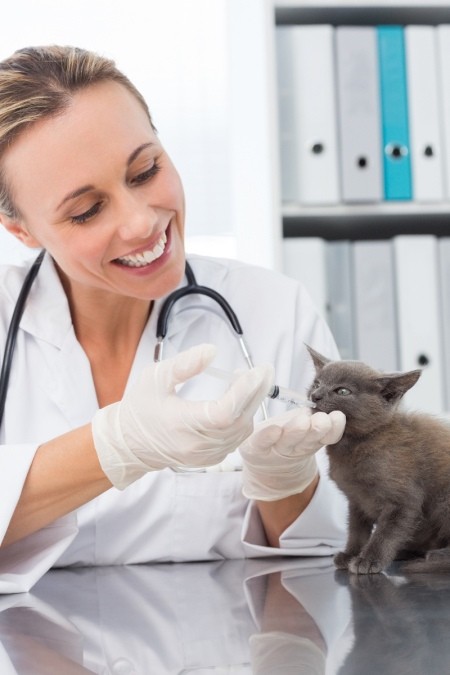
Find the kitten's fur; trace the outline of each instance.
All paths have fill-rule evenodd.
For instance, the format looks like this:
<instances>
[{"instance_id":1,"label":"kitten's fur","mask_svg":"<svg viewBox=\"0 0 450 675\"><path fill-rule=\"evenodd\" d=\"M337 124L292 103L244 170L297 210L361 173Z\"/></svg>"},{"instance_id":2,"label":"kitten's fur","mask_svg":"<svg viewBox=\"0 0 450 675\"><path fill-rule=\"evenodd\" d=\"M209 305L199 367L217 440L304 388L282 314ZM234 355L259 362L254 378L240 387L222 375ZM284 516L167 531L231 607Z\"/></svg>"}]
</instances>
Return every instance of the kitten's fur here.
<instances>
[{"instance_id":1,"label":"kitten's fur","mask_svg":"<svg viewBox=\"0 0 450 675\"><path fill-rule=\"evenodd\" d=\"M403 395L417 382L421 371L388 374L377 371L359 361L331 361L307 346L314 363L317 376L309 391L310 399L316 403L316 410L328 413L340 409L346 416L346 427L341 441L327 447L330 464L330 475L349 500L349 533L345 550L337 554L334 560L337 567L361 574L379 572L395 559L404 555L419 559L406 565L409 571L450 570L450 424L424 413L400 411L398 405Z\"/></svg>"}]
</instances>

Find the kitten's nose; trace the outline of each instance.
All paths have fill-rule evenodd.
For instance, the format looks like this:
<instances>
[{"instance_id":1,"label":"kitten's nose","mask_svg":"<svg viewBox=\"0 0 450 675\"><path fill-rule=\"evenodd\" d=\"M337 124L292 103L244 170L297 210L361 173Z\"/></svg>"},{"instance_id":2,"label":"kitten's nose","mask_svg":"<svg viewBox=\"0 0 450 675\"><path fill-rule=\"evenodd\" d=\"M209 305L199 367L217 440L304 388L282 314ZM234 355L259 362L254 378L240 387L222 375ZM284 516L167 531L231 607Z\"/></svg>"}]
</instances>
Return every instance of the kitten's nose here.
<instances>
[{"instance_id":1,"label":"kitten's nose","mask_svg":"<svg viewBox=\"0 0 450 675\"><path fill-rule=\"evenodd\" d=\"M323 394L319 391L321 390L317 390L313 392L312 392L310 397L313 402L316 402L322 399L323 398Z\"/></svg>"}]
</instances>

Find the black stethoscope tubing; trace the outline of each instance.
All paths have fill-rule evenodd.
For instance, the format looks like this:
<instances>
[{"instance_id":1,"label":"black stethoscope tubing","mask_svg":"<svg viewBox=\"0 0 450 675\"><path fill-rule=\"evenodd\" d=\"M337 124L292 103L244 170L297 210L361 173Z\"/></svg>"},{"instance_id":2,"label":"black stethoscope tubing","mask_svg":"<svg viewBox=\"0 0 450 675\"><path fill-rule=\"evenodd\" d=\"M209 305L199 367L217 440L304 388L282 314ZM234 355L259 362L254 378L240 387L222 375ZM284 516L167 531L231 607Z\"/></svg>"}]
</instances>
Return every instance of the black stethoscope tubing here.
<instances>
[{"instance_id":1,"label":"black stethoscope tubing","mask_svg":"<svg viewBox=\"0 0 450 675\"><path fill-rule=\"evenodd\" d=\"M209 297L218 303L226 315L230 323L234 330L239 336L243 336L243 331L236 315L230 305L221 294L211 288L204 286L198 284L190 264L186 260L185 267L185 273L187 280L187 285L172 292L166 299L162 305L158 317L156 331L156 337L159 339L164 339L167 333L169 316L174 305L179 299L191 294L199 294Z\"/></svg>"},{"instance_id":2,"label":"black stethoscope tubing","mask_svg":"<svg viewBox=\"0 0 450 675\"><path fill-rule=\"evenodd\" d=\"M4 354L0 376L0 428L3 420L4 411L11 370L11 366L20 322L30 290L38 272L45 254L45 248L39 254L32 264L27 274L16 302L9 326L5 345Z\"/></svg>"},{"instance_id":3,"label":"black stethoscope tubing","mask_svg":"<svg viewBox=\"0 0 450 675\"><path fill-rule=\"evenodd\" d=\"M205 295L219 304L229 321L239 340L244 357L249 367L254 367L243 337L243 331L235 313L223 296L213 289L198 284L192 269L186 260L185 273L187 280L187 285L172 292L164 301L159 312L156 331L157 343L155 350L155 361L161 360L162 354L163 341L167 333L169 317L175 303L181 298L191 294ZM7 334L3 360L0 375L0 429L2 424L13 356L20 323L29 293L40 267L45 254L45 249L43 249L32 264L26 276L15 306Z\"/></svg>"}]
</instances>

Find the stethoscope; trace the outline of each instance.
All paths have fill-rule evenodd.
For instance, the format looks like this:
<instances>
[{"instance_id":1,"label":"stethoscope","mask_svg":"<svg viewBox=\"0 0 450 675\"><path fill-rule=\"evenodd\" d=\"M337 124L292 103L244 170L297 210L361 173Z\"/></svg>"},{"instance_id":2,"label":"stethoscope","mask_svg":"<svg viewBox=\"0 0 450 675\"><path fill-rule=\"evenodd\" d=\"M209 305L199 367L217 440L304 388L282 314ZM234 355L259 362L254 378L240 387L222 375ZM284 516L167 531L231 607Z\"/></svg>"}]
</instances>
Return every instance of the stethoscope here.
<instances>
[{"instance_id":1,"label":"stethoscope","mask_svg":"<svg viewBox=\"0 0 450 675\"><path fill-rule=\"evenodd\" d=\"M188 295L194 294L207 296L216 302L222 309L238 339L239 345L246 363L250 369L253 368L253 362L247 345L245 341L242 328L235 313L226 299L215 290L198 284L192 269L186 260L185 271L187 283L184 287L174 290L164 301L158 314L156 333L157 342L154 355L154 362L162 360L164 342L168 329L169 317L175 303L180 299ZM0 376L0 429L2 424L14 350L20 322L31 287L37 275L45 254L45 248L39 254L32 264L27 274L17 300L8 330ZM262 412L266 418L265 408Z\"/></svg>"}]
</instances>

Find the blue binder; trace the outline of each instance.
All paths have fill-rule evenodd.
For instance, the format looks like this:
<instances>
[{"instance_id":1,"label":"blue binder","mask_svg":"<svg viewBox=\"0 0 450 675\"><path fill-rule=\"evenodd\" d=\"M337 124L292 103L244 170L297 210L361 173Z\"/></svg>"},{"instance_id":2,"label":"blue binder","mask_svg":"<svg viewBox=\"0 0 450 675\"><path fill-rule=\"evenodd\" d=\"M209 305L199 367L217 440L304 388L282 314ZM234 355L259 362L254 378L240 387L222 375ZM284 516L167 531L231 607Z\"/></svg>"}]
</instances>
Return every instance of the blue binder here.
<instances>
[{"instance_id":1,"label":"blue binder","mask_svg":"<svg viewBox=\"0 0 450 675\"><path fill-rule=\"evenodd\" d=\"M389 200L412 200L411 164L409 140L406 65L404 38L404 30L402 26L384 25L377 27L380 85L384 179L384 199Z\"/></svg>"}]
</instances>

